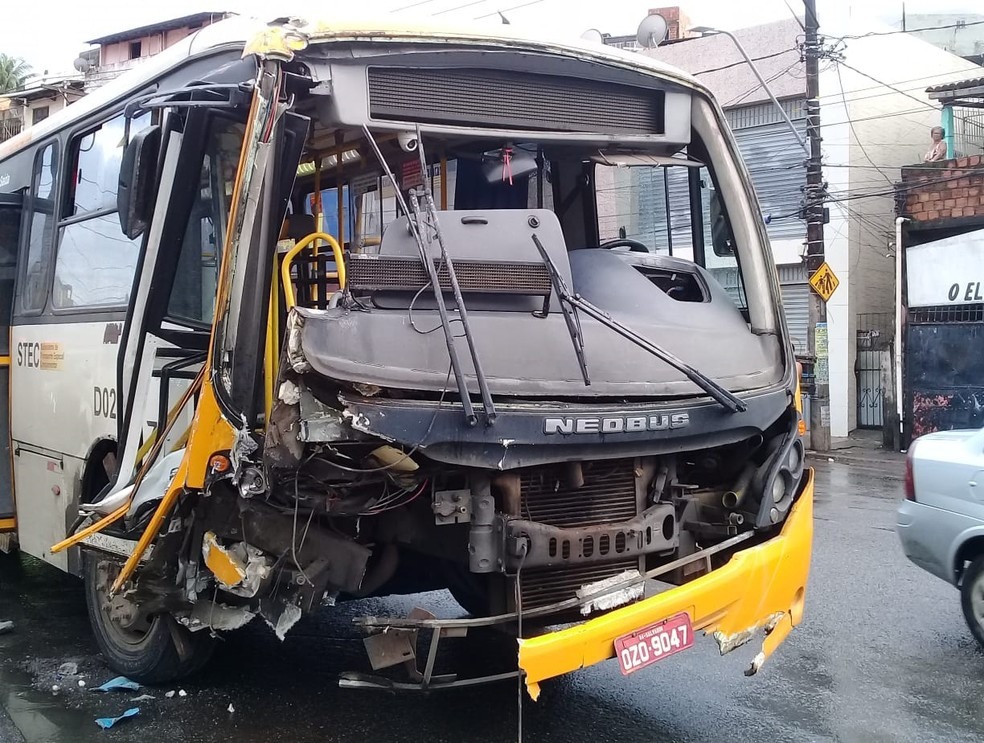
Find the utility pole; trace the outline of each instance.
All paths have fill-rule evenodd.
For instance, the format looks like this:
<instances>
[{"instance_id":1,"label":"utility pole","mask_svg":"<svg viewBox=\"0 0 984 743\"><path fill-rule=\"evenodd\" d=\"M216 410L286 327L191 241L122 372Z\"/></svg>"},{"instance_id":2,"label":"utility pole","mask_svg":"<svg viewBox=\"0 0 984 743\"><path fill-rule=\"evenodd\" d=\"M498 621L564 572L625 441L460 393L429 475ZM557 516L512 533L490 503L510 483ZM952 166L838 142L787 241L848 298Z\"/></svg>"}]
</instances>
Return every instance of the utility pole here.
<instances>
[{"instance_id":1,"label":"utility pole","mask_svg":"<svg viewBox=\"0 0 984 743\"><path fill-rule=\"evenodd\" d=\"M805 213L807 228L806 268L809 276L816 271L825 261L824 240L824 190L821 157L819 86L819 61L822 50L818 34L819 25L817 17L815 0L804 0L805 12L805 39L803 48L806 76L807 133L810 153L807 163L805 202ZM828 451L830 447L830 421L829 374L826 304L818 294L810 292L810 322L809 349L814 358L814 391L811 401L811 447L817 451Z\"/></svg>"}]
</instances>

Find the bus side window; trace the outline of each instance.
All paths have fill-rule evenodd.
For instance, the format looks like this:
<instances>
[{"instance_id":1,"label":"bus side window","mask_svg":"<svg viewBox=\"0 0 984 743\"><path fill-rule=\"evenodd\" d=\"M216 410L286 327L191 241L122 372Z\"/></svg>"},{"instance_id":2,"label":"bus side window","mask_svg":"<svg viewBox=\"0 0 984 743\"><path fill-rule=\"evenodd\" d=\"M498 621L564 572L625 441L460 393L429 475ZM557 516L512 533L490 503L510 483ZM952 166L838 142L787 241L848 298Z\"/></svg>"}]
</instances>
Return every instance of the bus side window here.
<instances>
[{"instance_id":1,"label":"bus side window","mask_svg":"<svg viewBox=\"0 0 984 743\"><path fill-rule=\"evenodd\" d=\"M227 217L245 129L242 124L221 118L216 118L209 136L202 168L195 184L196 194L185 230L167 310L168 318L177 322L194 326L210 325L213 321L215 298Z\"/></svg>"},{"instance_id":2,"label":"bus side window","mask_svg":"<svg viewBox=\"0 0 984 743\"><path fill-rule=\"evenodd\" d=\"M104 306L116 307L127 305L138 257L141 238L131 241L122 233L116 213L116 200L121 160L124 147L125 121L124 116L117 116L73 140L69 153L71 179L66 188L65 209L61 223L53 292L53 304L57 308ZM131 124L131 131L138 131L149 123L148 118L134 120Z\"/></svg>"},{"instance_id":3,"label":"bus side window","mask_svg":"<svg viewBox=\"0 0 984 743\"><path fill-rule=\"evenodd\" d=\"M28 229L27 254L21 279L22 285L20 292L20 309L29 312L39 311L44 307L47 291L46 280L47 274L46 265L50 259L51 241L55 226L54 221L55 190L58 167L58 152L56 142L43 147L36 159L32 183L30 205L30 221Z\"/></svg>"}]
</instances>

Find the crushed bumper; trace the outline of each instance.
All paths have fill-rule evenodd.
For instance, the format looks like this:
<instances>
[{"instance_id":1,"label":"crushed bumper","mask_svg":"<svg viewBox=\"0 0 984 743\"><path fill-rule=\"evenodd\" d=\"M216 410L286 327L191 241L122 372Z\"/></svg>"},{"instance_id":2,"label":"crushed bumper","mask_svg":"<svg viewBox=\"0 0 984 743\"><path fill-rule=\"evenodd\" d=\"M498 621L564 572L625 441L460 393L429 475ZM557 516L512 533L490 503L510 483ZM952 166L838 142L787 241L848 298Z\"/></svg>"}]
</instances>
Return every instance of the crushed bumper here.
<instances>
[{"instance_id":1,"label":"crushed bumper","mask_svg":"<svg viewBox=\"0 0 984 743\"><path fill-rule=\"evenodd\" d=\"M767 633L762 647L746 674L755 673L801 619L809 570L812 544L814 479L812 470L807 470L804 488L786 520L780 535L762 544L737 552L726 564L704 576L644 600L566 629L533 638L519 640L519 666L525 673L527 688L534 700L539 695L539 682L615 657L614 642L616 638L681 612L689 613L694 627L714 636L723 654L751 640L758 628Z\"/></svg>"}]
</instances>

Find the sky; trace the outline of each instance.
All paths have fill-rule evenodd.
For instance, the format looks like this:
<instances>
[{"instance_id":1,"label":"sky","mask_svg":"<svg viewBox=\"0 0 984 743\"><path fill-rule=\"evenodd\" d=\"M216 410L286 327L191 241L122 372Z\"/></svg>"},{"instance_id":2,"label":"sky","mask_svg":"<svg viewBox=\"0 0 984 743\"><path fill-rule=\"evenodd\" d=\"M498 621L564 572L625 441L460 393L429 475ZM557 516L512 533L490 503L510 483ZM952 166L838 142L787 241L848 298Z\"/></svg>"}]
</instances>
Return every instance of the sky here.
<instances>
[{"instance_id":1,"label":"sky","mask_svg":"<svg viewBox=\"0 0 984 743\"><path fill-rule=\"evenodd\" d=\"M162 3L133 0L90 0L86 2L61 1L55 13L50 3L6 0L0 27L0 52L24 58L38 74L46 69L51 74L72 71L72 62L91 38L200 11L227 11L264 18L294 14L310 16L317 3L287 0L207 0L174 0ZM651 7L674 4L666 0L604 0L598 3L581 0L360 0L364 14L396 12L405 17L435 16L438 20L466 23L500 23L496 11L503 11L511 23L578 35L591 28L615 35L631 34ZM802 0L759 0L753 2L730 0L682 0L678 3L695 25L710 25L731 30L785 18L790 14L789 6L802 14ZM980 0L905 0L906 14L980 11ZM855 4L868 16L884 22L894 22L902 15L902 0L861 0ZM826 13L851 13L850 0L817 0L821 31ZM319 15L330 20L333 2L327 1ZM859 21L860 31L870 30L870 20Z\"/></svg>"}]
</instances>

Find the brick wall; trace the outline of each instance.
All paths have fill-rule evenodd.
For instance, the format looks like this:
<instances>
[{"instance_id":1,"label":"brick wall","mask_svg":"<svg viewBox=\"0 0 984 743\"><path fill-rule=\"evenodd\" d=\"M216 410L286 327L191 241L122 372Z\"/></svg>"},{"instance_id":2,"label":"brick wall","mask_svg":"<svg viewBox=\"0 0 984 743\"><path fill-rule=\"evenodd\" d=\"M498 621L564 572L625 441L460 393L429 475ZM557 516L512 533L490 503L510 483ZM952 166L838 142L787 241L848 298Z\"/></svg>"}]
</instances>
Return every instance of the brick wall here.
<instances>
[{"instance_id":1,"label":"brick wall","mask_svg":"<svg viewBox=\"0 0 984 743\"><path fill-rule=\"evenodd\" d=\"M691 23L689 17L677 6L654 8L649 10L649 14L659 14L667 21L667 40L676 40L685 38L688 34Z\"/></svg>"},{"instance_id":2,"label":"brick wall","mask_svg":"<svg viewBox=\"0 0 984 743\"><path fill-rule=\"evenodd\" d=\"M902 183L898 193L901 214L915 221L925 222L960 218L984 216L984 163L982 156L977 155L940 162L902 168Z\"/></svg>"}]
</instances>

